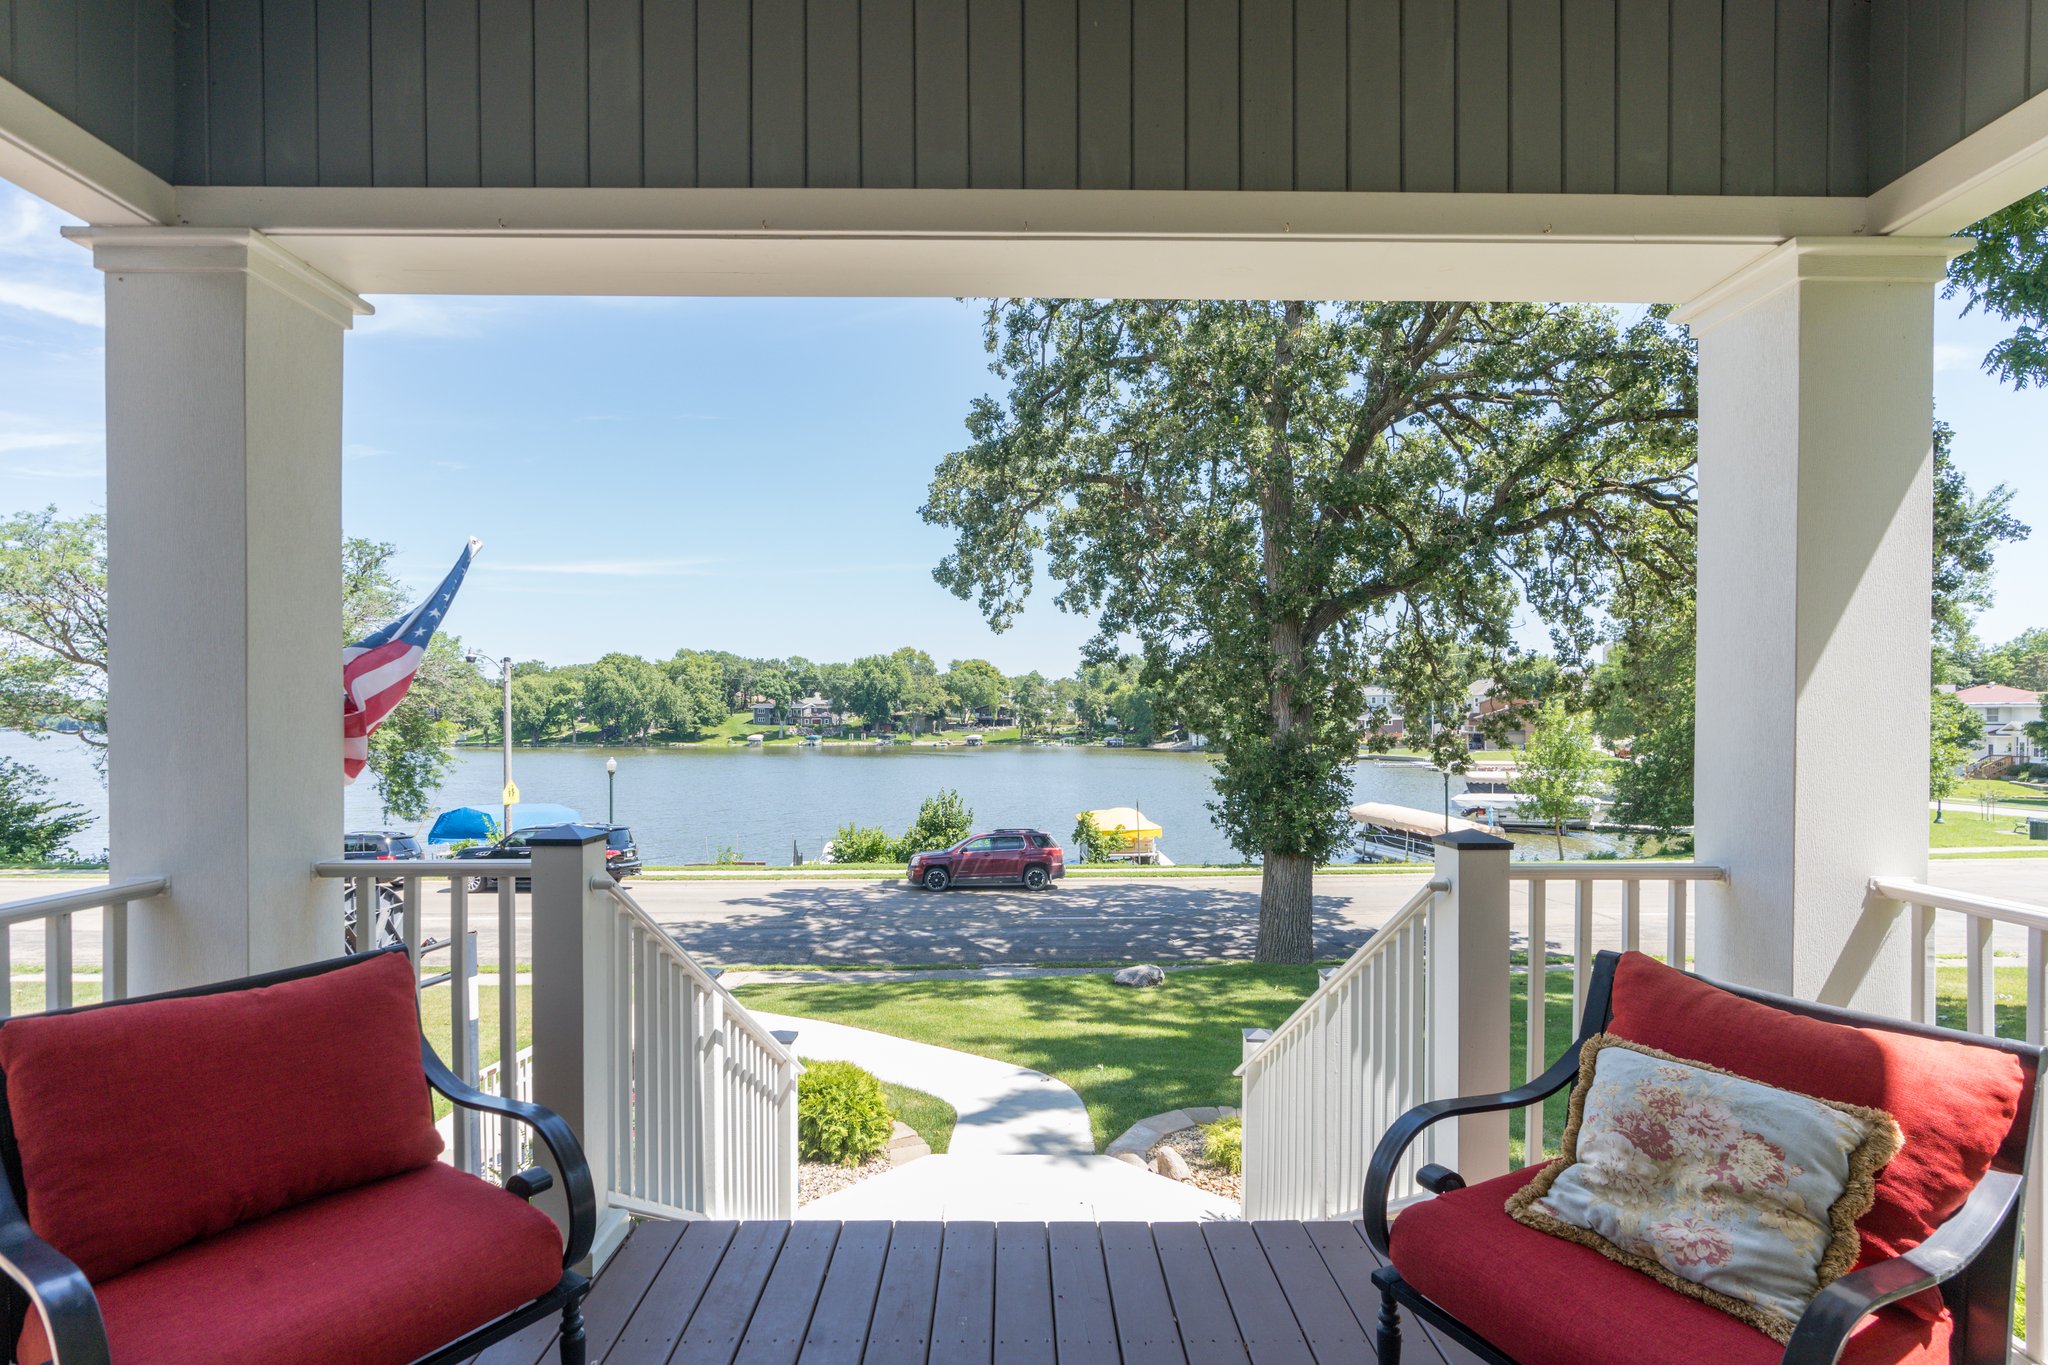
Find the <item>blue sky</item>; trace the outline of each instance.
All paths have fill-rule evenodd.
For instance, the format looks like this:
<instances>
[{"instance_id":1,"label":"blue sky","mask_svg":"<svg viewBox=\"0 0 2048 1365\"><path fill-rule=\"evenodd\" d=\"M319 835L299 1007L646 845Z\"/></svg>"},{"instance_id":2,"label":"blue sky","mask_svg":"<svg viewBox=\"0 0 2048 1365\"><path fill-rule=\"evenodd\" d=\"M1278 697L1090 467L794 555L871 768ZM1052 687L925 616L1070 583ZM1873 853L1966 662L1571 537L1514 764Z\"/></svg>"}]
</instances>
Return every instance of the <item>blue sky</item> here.
<instances>
[{"instance_id":1,"label":"blue sky","mask_svg":"<svg viewBox=\"0 0 2048 1365\"><path fill-rule=\"evenodd\" d=\"M383 297L347 340L344 519L349 533L395 542L403 575L423 590L441 577L470 533L486 541L449 625L486 651L572 663L617 648L661 659L682 646L836 660L916 643L939 659L985 656L1007 671L1070 672L1089 623L1057 611L1043 587L1014 629L998 637L929 576L950 540L916 516L935 461L961 442L968 402L991 388L975 306L948 300L618 300ZM86 252L58 239L59 213L0 181L0 513L53 503L69 514L104 505L100 280ZM1991 641L2048 621L2048 480L2039 458L2048 394L2011 392L1976 368L1999 328L1942 303L1937 312L1936 401L1973 485L2012 484L2021 516L2043 530L2000 558L2000 602L1978 624Z\"/></svg>"}]
</instances>

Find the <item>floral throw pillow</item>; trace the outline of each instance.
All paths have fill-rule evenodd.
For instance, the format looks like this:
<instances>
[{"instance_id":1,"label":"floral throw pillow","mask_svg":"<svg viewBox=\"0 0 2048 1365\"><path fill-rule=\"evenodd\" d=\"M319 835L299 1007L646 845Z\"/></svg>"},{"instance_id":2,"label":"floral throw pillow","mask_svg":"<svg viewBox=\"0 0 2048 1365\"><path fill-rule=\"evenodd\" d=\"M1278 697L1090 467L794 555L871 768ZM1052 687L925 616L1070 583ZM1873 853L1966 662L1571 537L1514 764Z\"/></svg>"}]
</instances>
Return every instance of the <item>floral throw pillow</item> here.
<instances>
[{"instance_id":1,"label":"floral throw pillow","mask_svg":"<svg viewBox=\"0 0 2048 1365\"><path fill-rule=\"evenodd\" d=\"M1899 1128L1888 1113L1785 1091L1603 1034L1584 1046L1561 1156L1508 1200L1507 1212L1530 1227L1580 1243L1786 1342L1812 1297L1854 1265L1860 1248L1855 1223L1873 1204L1876 1176L1902 1145Z\"/></svg>"}]
</instances>

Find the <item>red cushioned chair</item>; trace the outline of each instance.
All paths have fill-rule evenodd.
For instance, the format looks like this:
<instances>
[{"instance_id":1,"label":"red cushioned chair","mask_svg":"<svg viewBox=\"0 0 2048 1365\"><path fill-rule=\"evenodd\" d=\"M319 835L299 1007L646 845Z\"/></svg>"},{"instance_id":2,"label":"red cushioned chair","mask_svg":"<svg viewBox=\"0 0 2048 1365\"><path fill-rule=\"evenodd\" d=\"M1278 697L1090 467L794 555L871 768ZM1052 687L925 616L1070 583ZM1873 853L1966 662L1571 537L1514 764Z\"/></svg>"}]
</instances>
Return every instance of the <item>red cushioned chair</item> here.
<instances>
[{"instance_id":1,"label":"red cushioned chair","mask_svg":"<svg viewBox=\"0 0 2048 1365\"><path fill-rule=\"evenodd\" d=\"M1597 957L1577 1039L1555 1066L1524 1087L1502 1094L1434 1101L1404 1113L1379 1143L1367 1175L1362 1206L1366 1237L1386 1263L1373 1277L1382 1294L1378 1339L1380 1365L1399 1365L1403 1309L1495 1365L1681 1365L1688 1362L1886 1365L1990 1365L2007 1360L2029 1131L2043 1048L1923 1026L1710 983L1635 953ZM1885 1109L1897 1119L1907 1141L1879 1177L1876 1206L1857 1223L1863 1247L1857 1266L1814 1297L1785 1347L1735 1318L1586 1248L1526 1227L1506 1214L1505 1200L1542 1169L1540 1164L1473 1186L1443 1166L1424 1165L1417 1179L1434 1197L1408 1206L1389 1222L1389 1194L1404 1153L1431 1124L1460 1115L1523 1108L1573 1086L1585 1040L1603 1031L1786 1089Z\"/></svg>"},{"instance_id":2,"label":"red cushioned chair","mask_svg":"<svg viewBox=\"0 0 2048 1365\"><path fill-rule=\"evenodd\" d=\"M415 967L400 948L185 991L0 1021L0 1257L16 1359L25 1365L208 1365L256 1361L314 1365L398 1365L466 1360L494 1342L558 1313L563 1365L581 1365L586 1357L581 1307L589 1282L570 1268L588 1255L596 1221L592 1173L568 1124L545 1108L481 1093L453 1076L420 1034ZM568 1234L528 1201L555 1180L537 1167L496 1186L441 1163L429 1086L462 1107L508 1116L533 1128L553 1154L569 1209Z\"/></svg>"}]
</instances>

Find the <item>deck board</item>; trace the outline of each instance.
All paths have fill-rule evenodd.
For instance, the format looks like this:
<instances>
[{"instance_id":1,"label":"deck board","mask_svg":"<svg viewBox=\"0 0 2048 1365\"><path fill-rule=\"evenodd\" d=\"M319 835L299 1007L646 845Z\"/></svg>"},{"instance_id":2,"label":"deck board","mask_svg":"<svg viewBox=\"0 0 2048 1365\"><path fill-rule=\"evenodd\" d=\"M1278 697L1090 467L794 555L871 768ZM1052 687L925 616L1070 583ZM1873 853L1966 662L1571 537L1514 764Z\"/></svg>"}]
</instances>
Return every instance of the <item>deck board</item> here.
<instances>
[{"instance_id":1,"label":"deck board","mask_svg":"<svg viewBox=\"0 0 2048 1365\"><path fill-rule=\"evenodd\" d=\"M1058 1222L1050 1225L1048 1238L1057 1358L1063 1365L1118 1359L1120 1351L1098 1223Z\"/></svg>"},{"instance_id":2,"label":"deck board","mask_svg":"<svg viewBox=\"0 0 2048 1365\"><path fill-rule=\"evenodd\" d=\"M737 1354L737 1365L796 1365L840 1232L839 1224L808 1221L793 1223Z\"/></svg>"},{"instance_id":3,"label":"deck board","mask_svg":"<svg viewBox=\"0 0 2048 1365\"><path fill-rule=\"evenodd\" d=\"M995 1303L995 1224L987 1222L947 1223L933 1321L929 1365L992 1365Z\"/></svg>"},{"instance_id":4,"label":"deck board","mask_svg":"<svg viewBox=\"0 0 2048 1365\"><path fill-rule=\"evenodd\" d=\"M1368 1278L1378 1262L1354 1223L865 1223L703 1222L640 1224L598 1278L585 1307L591 1365L1141 1365L1370 1365L1379 1296ZM552 1322L491 1347L475 1365L553 1365L557 1350ZM1467 1352L1413 1329L1405 1339L1405 1365L1475 1365Z\"/></svg>"},{"instance_id":5,"label":"deck board","mask_svg":"<svg viewBox=\"0 0 2048 1365\"><path fill-rule=\"evenodd\" d=\"M1008 1365L1056 1365L1047 1224L998 1223L995 1298L996 1357Z\"/></svg>"},{"instance_id":6,"label":"deck board","mask_svg":"<svg viewBox=\"0 0 2048 1365\"><path fill-rule=\"evenodd\" d=\"M945 1224L940 1222L908 1222L895 1225L868 1335L864 1360L925 1361L928 1355Z\"/></svg>"}]
</instances>

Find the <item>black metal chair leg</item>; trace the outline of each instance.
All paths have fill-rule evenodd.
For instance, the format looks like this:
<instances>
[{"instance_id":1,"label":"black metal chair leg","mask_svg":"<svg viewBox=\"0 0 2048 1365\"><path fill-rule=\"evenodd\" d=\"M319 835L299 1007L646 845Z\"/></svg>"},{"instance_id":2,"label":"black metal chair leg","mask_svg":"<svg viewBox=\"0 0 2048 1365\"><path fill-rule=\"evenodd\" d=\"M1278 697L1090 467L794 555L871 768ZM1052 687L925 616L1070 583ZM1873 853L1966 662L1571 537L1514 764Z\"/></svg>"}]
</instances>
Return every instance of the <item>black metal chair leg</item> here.
<instances>
[{"instance_id":1,"label":"black metal chair leg","mask_svg":"<svg viewBox=\"0 0 2048 1365\"><path fill-rule=\"evenodd\" d=\"M1374 1273L1374 1281L1380 1286L1382 1302L1378 1317L1375 1347L1379 1365L1400 1365L1402 1338L1398 1303L1392 1284L1392 1277L1382 1279L1383 1271Z\"/></svg>"},{"instance_id":2,"label":"black metal chair leg","mask_svg":"<svg viewBox=\"0 0 2048 1365\"><path fill-rule=\"evenodd\" d=\"M561 1365L587 1365L587 1352L585 1326L582 1310L584 1294L579 1292L571 1297L563 1310L559 1342Z\"/></svg>"}]
</instances>

